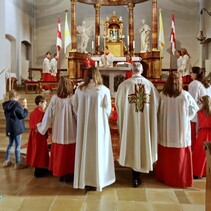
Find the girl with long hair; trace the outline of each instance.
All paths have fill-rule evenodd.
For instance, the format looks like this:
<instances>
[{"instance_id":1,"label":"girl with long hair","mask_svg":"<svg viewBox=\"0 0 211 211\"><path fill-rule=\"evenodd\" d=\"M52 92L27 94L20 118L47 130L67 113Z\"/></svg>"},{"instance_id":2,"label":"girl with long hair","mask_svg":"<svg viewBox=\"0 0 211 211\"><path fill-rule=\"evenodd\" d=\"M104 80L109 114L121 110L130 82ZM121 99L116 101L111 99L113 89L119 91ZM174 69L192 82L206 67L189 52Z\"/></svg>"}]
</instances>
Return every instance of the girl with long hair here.
<instances>
[{"instance_id":1,"label":"girl with long hair","mask_svg":"<svg viewBox=\"0 0 211 211\"><path fill-rule=\"evenodd\" d=\"M211 98L207 95L202 97L199 101L199 102L202 106L200 110L199 110L197 114L198 124L198 132L196 137L196 141L193 153L193 174L195 179L200 178L204 176L206 176L206 154L204 148L204 142L211 142Z\"/></svg>"},{"instance_id":2,"label":"girl with long hair","mask_svg":"<svg viewBox=\"0 0 211 211\"><path fill-rule=\"evenodd\" d=\"M158 160L156 166L156 178L162 181L166 184L173 187L191 187L193 183L192 154L191 153L191 140L190 121L195 115L198 109L198 107L195 101L189 93L182 88L182 78L178 72L172 72L169 76L163 90L160 94L160 102L158 116L159 129L158 150Z\"/></svg>"}]
</instances>

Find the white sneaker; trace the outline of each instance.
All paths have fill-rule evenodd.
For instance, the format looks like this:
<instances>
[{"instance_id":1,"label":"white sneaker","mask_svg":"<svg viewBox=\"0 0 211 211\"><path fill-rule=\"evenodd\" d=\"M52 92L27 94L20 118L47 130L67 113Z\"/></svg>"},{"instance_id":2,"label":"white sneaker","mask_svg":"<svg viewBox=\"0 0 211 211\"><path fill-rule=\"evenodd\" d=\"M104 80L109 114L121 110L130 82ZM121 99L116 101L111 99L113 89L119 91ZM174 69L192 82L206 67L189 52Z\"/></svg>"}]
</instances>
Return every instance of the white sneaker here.
<instances>
[{"instance_id":1,"label":"white sneaker","mask_svg":"<svg viewBox=\"0 0 211 211\"><path fill-rule=\"evenodd\" d=\"M29 167L25 164L21 163L16 163L14 167L15 170L20 169L26 168Z\"/></svg>"},{"instance_id":2,"label":"white sneaker","mask_svg":"<svg viewBox=\"0 0 211 211\"><path fill-rule=\"evenodd\" d=\"M8 167L13 163L9 160L6 160L3 164L3 167Z\"/></svg>"}]
</instances>

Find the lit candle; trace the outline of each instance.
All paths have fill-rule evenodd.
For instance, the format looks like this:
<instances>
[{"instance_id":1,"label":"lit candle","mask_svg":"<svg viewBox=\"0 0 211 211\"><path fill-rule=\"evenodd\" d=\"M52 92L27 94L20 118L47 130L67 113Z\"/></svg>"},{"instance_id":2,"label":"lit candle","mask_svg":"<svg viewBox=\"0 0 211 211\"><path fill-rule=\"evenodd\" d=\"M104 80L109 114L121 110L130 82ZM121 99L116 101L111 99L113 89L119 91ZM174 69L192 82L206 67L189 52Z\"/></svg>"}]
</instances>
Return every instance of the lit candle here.
<instances>
[{"instance_id":1,"label":"lit candle","mask_svg":"<svg viewBox=\"0 0 211 211\"><path fill-rule=\"evenodd\" d=\"M135 41L133 41L133 49L135 49Z\"/></svg>"},{"instance_id":2,"label":"lit candle","mask_svg":"<svg viewBox=\"0 0 211 211\"><path fill-rule=\"evenodd\" d=\"M100 46L100 36L98 36L98 46Z\"/></svg>"},{"instance_id":3,"label":"lit candle","mask_svg":"<svg viewBox=\"0 0 211 211\"><path fill-rule=\"evenodd\" d=\"M127 43L129 47L129 34L127 37Z\"/></svg>"},{"instance_id":4,"label":"lit candle","mask_svg":"<svg viewBox=\"0 0 211 211\"><path fill-rule=\"evenodd\" d=\"M92 51L94 48L94 41L92 41Z\"/></svg>"}]
</instances>

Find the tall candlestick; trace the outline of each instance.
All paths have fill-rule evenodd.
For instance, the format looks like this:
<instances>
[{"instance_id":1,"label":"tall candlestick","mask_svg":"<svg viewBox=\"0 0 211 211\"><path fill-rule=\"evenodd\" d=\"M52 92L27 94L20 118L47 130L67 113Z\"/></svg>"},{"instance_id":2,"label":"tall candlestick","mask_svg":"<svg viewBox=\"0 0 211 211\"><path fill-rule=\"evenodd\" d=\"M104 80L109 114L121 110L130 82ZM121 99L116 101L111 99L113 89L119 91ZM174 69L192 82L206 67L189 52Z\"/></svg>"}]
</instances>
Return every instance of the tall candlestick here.
<instances>
[{"instance_id":1,"label":"tall candlestick","mask_svg":"<svg viewBox=\"0 0 211 211\"><path fill-rule=\"evenodd\" d=\"M98 36L98 46L100 46L100 36Z\"/></svg>"},{"instance_id":2,"label":"tall candlestick","mask_svg":"<svg viewBox=\"0 0 211 211\"><path fill-rule=\"evenodd\" d=\"M129 34L127 37L127 43L129 47Z\"/></svg>"},{"instance_id":3,"label":"tall candlestick","mask_svg":"<svg viewBox=\"0 0 211 211\"><path fill-rule=\"evenodd\" d=\"M133 49L135 49L135 41L133 41Z\"/></svg>"}]
</instances>

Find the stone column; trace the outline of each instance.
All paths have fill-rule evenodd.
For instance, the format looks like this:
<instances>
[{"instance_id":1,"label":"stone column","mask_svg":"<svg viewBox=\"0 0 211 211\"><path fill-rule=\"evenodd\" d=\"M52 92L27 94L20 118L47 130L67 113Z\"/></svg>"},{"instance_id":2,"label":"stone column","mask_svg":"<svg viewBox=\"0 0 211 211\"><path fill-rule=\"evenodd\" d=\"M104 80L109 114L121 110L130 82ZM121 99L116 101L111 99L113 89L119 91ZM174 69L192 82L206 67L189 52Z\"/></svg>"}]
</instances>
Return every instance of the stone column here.
<instances>
[{"instance_id":1,"label":"stone column","mask_svg":"<svg viewBox=\"0 0 211 211\"><path fill-rule=\"evenodd\" d=\"M71 42L72 40L71 45L72 45L71 47L71 51L76 51L76 0L70 0L71 2Z\"/></svg>"},{"instance_id":2,"label":"stone column","mask_svg":"<svg viewBox=\"0 0 211 211\"><path fill-rule=\"evenodd\" d=\"M100 54L100 44L99 46L100 42L100 10L101 4L97 3L96 5L95 3L95 52L98 54Z\"/></svg>"},{"instance_id":3,"label":"stone column","mask_svg":"<svg viewBox=\"0 0 211 211\"><path fill-rule=\"evenodd\" d=\"M129 33L129 49L128 49L130 53L133 53L133 49L134 33L134 5L133 3L129 3L128 5L129 11L129 31L128 29Z\"/></svg>"},{"instance_id":4,"label":"stone column","mask_svg":"<svg viewBox=\"0 0 211 211\"><path fill-rule=\"evenodd\" d=\"M158 31L157 16L157 0L152 0L152 50L157 50L158 48Z\"/></svg>"}]
</instances>

